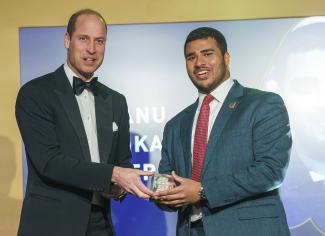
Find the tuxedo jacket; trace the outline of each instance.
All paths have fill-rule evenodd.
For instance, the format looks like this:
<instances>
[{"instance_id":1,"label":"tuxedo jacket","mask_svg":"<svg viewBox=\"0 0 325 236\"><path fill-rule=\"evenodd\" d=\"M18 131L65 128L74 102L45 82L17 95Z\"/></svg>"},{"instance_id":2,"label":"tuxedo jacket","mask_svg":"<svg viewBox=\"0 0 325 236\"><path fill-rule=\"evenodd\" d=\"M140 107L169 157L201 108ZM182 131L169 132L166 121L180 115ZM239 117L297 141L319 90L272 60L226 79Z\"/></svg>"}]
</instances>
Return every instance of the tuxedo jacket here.
<instances>
[{"instance_id":1,"label":"tuxedo jacket","mask_svg":"<svg viewBox=\"0 0 325 236\"><path fill-rule=\"evenodd\" d=\"M98 82L98 94L95 98L95 106L100 164L91 162L90 152L84 127L78 105L71 86L62 66L54 72L35 79L27 83L20 89L16 103L16 118L25 147L28 169L28 175L26 191L22 209L18 235L25 236L42 236L46 235L61 236L80 236L85 235L89 217L93 192L108 192L110 188L113 166L133 167L130 162L131 154L129 146L130 139L129 130L129 118L127 106L124 96ZM107 200L104 207L106 212L110 212L110 204ZM112 231L114 235L110 216L108 216Z\"/></svg>"},{"instance_id":2,"label":"tuxedo jacket","mask_svg":"<svg viewBox=\"0 0 325 236\"><path fill-rule=\"evenodd\" d=\"M290 235L283 206L279 196L278 189L284 178L289 159L289 154L292 144L288 116L285 106L280 96L273 93L243 87L236 80L224 102L213 125L209 138L202 173L201 182L208 200L202 205L203 225L206 236L253 236L281 236ZM191 178L191 135L193 122L198 103L198 100L169 121L164 128L162 151L162 157L159 167L159 173L169 173L173 170L182 177ZM178 211L177 235L184 236L190 236L190 224L191 206L182 206ZM161 207L167 211L173 208Z\"/></svg>"}]
</instances>

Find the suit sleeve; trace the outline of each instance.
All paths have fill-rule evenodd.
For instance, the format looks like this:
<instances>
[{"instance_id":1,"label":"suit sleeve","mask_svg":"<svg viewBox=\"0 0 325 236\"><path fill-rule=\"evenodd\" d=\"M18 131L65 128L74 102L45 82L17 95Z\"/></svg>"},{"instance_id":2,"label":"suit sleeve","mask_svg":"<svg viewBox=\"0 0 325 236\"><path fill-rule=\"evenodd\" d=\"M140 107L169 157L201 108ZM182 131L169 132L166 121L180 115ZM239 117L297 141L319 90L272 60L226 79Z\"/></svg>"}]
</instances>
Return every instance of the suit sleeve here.
<instances>
[{"instance_id":1,"label":"suit sleeve","mask_svg":"<svg viewBox=\"0 0 325 236\"><path fill-rule=\"evenodd\" d=\"M100 163L93 163L70 157L62 152L55 132L56 126L55 115L51 108L51 104L49 96L42 88L29 84L22 87L18 95L16 103L16 118L25 146L30 163L40 176L45 179L51 181L61 184L81 189L92 191L109 191L109 182L111 178L113 165Z\"/></svg>"},{"instance_id":2,"label":"suit sleeve","mask_svg":"<svg viewBox=\"0 0 325 236\"><path fill-rule=\"evenodd\" d=\"M268 192L279 187L283 181L289 160L290 151L292 143L290 131L288 114L284 104L280 96L269 93L261 97L260 102L257 106L253 114L252 147L252 151L253 155L251 164L236 171L231 174L214 177L207 179L202 183L207 197L207 207L214 208L233 203L259 194Z\"/></svg>"},{"instance_id":3,"label":"suit sleeve","mask_svg":"<svg viewBox=\"0 0 325 236\"><path fill-rule=\"evenodd\" d=\"M169 149L170 151L171 146L168 147L168 144L171 144L171 140L167 140L170 135L169 134L171 131L169 127L169 123L167 123L164 129L163 135L162 146L161 155L161 159L159 165L159 173L166 174L171 174L171 172L176 168L174 168L171 166L172 160L170 159L171 157L168 151ZM167 211L175 211L178 209L177 208L166 206L168 205L156 204L160 209Z\"/></svg>"}]
</instances>

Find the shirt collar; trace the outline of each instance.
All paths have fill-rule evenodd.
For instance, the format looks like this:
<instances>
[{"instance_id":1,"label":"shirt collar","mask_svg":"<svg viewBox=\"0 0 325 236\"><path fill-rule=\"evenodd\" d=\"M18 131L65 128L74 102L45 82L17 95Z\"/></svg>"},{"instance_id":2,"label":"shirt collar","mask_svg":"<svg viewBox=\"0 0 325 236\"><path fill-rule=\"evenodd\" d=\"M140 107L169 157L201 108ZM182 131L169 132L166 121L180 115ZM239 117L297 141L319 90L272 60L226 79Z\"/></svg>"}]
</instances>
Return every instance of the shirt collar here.
<instances>
[{"instance_id":1,"label":"shirt collar","mask_svg":"<svg viewBox=\"0 0 325 236\"><path fill-rule=\"evenodd\" d=\"M71 86L73 85L73 77L80 77L78 76L77 76L75 72L70 68L67 62L65 62L64 65L64 70L69 81ZM93 77L91 79L87 80L87 82L91 81Z\"/></svg>"},{"instance_id":2,"label":"shirt collar","mask_svg":"<svg viewBox=\"0 0 325 236\"><path fill-rule=\"evenodd\" d=\"M218 102L223 103L230 90L234 83L233 79L229 78L222 83L215 89L210 93ZM200 107L206 94L200 93L199 91L199 107Z\"/></svg>"}]
</instances>

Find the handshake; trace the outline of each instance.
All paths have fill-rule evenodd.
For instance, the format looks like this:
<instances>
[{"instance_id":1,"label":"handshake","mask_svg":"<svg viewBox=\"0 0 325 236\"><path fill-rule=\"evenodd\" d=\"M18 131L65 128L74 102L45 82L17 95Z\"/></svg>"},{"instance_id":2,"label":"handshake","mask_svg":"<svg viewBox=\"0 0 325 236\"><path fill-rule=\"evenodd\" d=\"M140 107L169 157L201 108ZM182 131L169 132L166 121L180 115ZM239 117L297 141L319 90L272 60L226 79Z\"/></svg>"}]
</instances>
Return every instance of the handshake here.
<instances>
[{"instance_id":1,"label":"handshake","mask_svg":"<svg viewBox=\"0 0 325 236\"><path fill-rule=\"evenodd\" d=\"M185 205L198 204L202 201L202 187L201 183L191 179L178 176L173 170L171 175L163 174L158 174L151 172L128 168L114 167L113 171L111 188L109 193L103 193L104 198L105 197L121 200L128 193L132 194L140 198L149 199L161 204L176 208L181 207ZM141 176L149 176L149 183L147 188L141 180Z\"/></svg>"},{"instance_id":2,"label":"handshake","mask_svg":"<svg viewBox=\"0 0 325 236\"><path fill-rule=\"evenodd\" d=\"M103 197L118 200L120 201L129 193L141 198L147 199L151 198L158 192L168 190L174 188L176 185L174 179L171 175L163 174L159 174L151 172L145 171L129 168L115 167L113 168L112 181L109 192L102 192ZM141 176L149 176L148 186L145 186L141 180Z\"/></svg>"}]
</instances>

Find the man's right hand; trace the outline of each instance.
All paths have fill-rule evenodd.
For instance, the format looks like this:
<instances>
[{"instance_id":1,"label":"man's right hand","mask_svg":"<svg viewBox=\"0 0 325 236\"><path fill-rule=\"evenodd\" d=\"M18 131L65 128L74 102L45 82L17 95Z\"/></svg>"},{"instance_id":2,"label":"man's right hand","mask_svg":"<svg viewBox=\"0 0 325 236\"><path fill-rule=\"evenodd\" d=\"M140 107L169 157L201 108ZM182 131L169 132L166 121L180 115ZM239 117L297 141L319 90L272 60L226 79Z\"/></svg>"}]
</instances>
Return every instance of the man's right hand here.
<instances>
[{"instance_id":1,"label":"man's right hand","mask_svg":"<svg viewBox=\"0 0 325 236\"><path fill-rule=\"evenodd\" d=\"M146 187L142 182L141 180L141 176L151 176L155 173L129 168L124 168L116 166L113 168L112 181L116 183L128 192L138 197L148 199L152 196L153 196L153 192Z\"/></svg>"}]
</instances>

